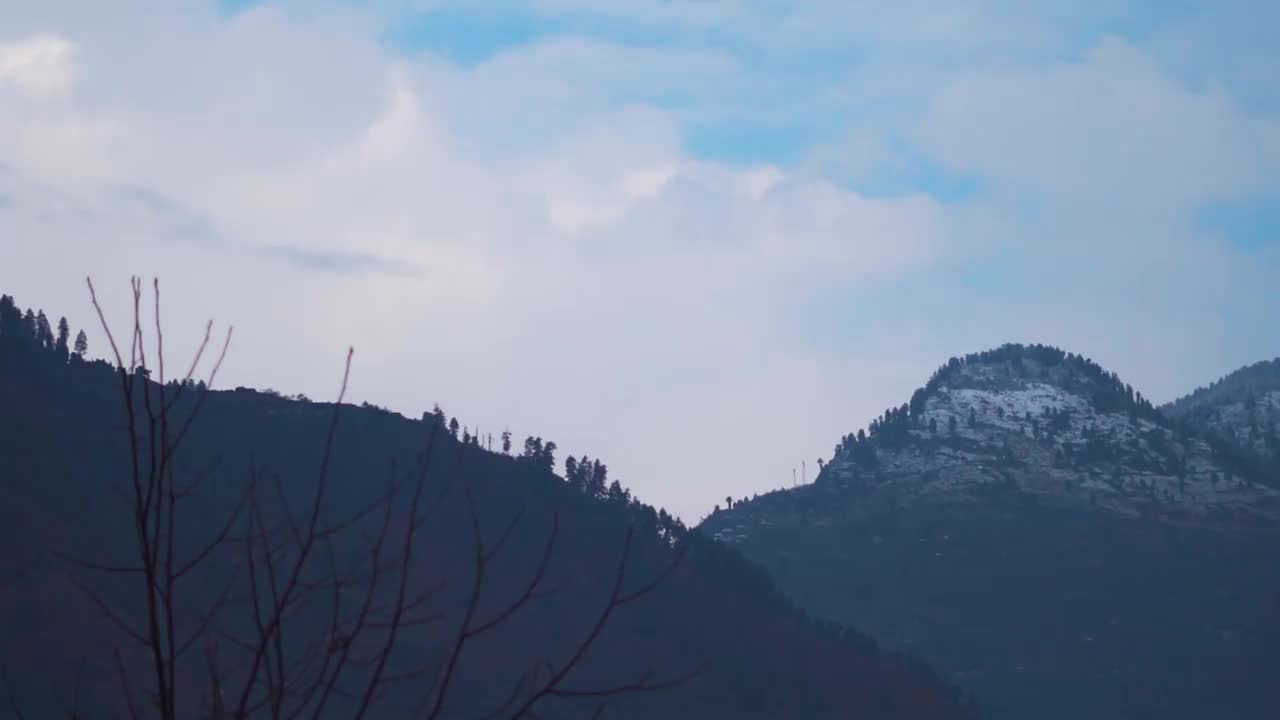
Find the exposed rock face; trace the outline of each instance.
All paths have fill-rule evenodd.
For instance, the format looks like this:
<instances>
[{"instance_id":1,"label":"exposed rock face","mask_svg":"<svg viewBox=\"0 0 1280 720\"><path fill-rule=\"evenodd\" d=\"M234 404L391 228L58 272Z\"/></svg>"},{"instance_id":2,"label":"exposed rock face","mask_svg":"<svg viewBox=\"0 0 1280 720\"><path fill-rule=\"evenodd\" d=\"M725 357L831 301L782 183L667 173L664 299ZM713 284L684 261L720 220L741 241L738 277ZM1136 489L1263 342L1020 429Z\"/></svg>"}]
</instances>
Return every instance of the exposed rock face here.
<instances>
[{"instance_id":1,"label":"exposed rock face","mask_svg":"<svg viewBox=\"0 0 1280 720\"><path fill-rule=\"evenodd\" d=\"M706 520L704 529L764 564L796 599L813 612L859 626L893 647L908 648L936 664L987 702L993 716L1049 718L1264 718L1280 706L1280 692L1259 668L1275 662L1280 626L1280 484L1261 464L1242 462L1240 448L1187 421L1170 417L1095 363L1051 348L1008 346L947 363L907 404L887 412L866 431L844 437L814 484L745 501ZM1229 403L1214 415L1223 427L1239 427Z\"/></svg>"}]
</instances>

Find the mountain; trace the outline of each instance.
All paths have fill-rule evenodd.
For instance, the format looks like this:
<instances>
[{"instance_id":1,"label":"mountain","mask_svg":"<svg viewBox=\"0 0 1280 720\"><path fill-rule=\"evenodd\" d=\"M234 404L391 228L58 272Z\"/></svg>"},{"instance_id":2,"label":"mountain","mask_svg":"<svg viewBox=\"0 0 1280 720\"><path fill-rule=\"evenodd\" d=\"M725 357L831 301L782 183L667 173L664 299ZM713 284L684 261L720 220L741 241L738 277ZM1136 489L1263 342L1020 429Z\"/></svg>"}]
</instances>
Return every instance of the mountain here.
<instances>
[{"instance_id":1,"label":"mountain","mask_svg":"<svg viewBox=\"0 0 1280 720\"><path fill-rule=\"evenodd\" d=\"M701 529L764 565L788 594L816 615L856 624L896 649L917 653L973 692L992 717L1135 719L1274 717L1280 701L1273 671L1280 625L1280 476L1241 462L1230 448L1215 446L1091 360L1052 347L1011 345L949 361L902 405L873 420L869 428L843 437L813 483L732 503L704 520Z\"/></svg>"},{"instance_id":2,"label":"mountain","mask_svg":"<svg viewBox=\"0 0 1280 720\"><path fill-rule=\"evenodd\" d=\"M754 563L629 495L596 459L574 460L568 480L553 473L555 444L531 437L519 457L488 450L438 410L413 420L377 407L314 402L241 388L217 392L189 379L162 382L156 364L125 372L101 361L88 361L64 322L56 334L43 313L20 314L12 297L0 298L0 548L0 657L6 689L31 717L53 717L75 703L94 717L124 717L128 700L159 717L206 717L222 702L234 707L241 686L255 717L287 716L293 704L311 711L321 690L332 701L323 717L356 717L362 699L374 701L373 717L535 717L518 707L541 692L536 718L879 718L959 720L978 716L958 690L906 655L881 651L871 637L799 611ZM143 636L156 611L160 660L128 635ZM160 699L161 677L179 690L171 706ZM153 539L141 556L136 549L143 536Z\"/></svg>"},{"instance_id":3,"label":"mountain","mask_svg":"<svg viewBox=\"0 0 1280 720\"><path fill-rule=\"evenodd\" d=\"M1271 478L1280 478L1280 358L1242 368L1162 408L1163 412L1187 431L1203 439L1218 452L1223 461L1238 466L1240 472Z\"/></svg>"},{"instance_id":4,"label":"mountain","mask_svg":"<svg viewBox=\"0 0 1280 720\"><path fill-rule=\"evenodd\" d=\"M1280 476L1260 468L1238 468L1207 442L1156 409L1142 394L1089 360L1049 347L1011 345L948 362L902 407L889 410L871 423L869 444L853 434L845 437L819 479L839 485L894 478L899 490L915 481L914 493L943 493L949 500L1000 483L1012 484L1044 501L1068 505L1094 504L1112 513L1129 516L1153 514L1175 522L1273 525L1280 513Z\"/></svg>"}]
</instances>

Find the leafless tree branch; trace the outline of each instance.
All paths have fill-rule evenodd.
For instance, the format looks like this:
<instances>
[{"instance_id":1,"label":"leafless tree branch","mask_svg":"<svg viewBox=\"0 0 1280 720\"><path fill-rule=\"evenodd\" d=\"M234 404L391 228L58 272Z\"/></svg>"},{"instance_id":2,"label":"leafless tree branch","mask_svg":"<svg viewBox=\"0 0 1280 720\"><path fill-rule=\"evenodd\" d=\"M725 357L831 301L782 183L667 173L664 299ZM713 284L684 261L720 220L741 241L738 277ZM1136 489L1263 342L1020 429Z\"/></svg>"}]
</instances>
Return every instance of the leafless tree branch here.
<instances>
[{"instance_id":1,"label":"leafless tree branch","mask_svg":"<svg viewBox=\"0 0 1280 720\"><path fill-rule=\"evenodd\" d=\"M341 383L320 448L320 463L306 503L295 513L280 475L268 476L252 460L244 489L226 515L197 544L178 534L190 527L179 518L186 500L198 496L202 476L189 483L179 482L178 451L200 413L227 354L232 334L230 326L207 378L179 418L174 415L210 345L214 327L210 320L184 377L170 389L166 376L159 282L152 282L153 339L144 332L141 279L132 278L133 322L127 366L90 280L86 278L91 300L115 357L129 458L127 497L134 539L131 562L97 562L62 554L75 568L127 579L142 595L141 607L123 613L73 575L72 581L150 662L149 679L137 686L118 647L113 656L130 718L142 717L136 699L149 697L160 720L174 720L192 711L190 695L213 720L320 717L337 701L349 704L355 719L369 715L392 684L431 678L418 713L429 720L440 718L452 700L470 641L504 627L533 602L550 594L546 577L560 537L560 517L554 513L538 561L510 599L484 603L494 563L510 545L527 517L522 504L490 540L485 539L473 491L464 489L465 511L472 535L471 574L461 618L442 654L407 667L393 667L392 658L407 629L439 622L448 615L434 605L447 579L420 588L413 581L416 570L431 559L422 556L422 533L450 489L444 482L436 495L427 488L441 428L433 423L417 467L402 479L392 463L387 489L343 517L329 519L334 447L350 378L354 349L347 350ZM623 694L664 689L688 680L692 674L657 681L650 671L632 681L594 689L568 686L565 681L580 664L616 611L650 593L672 573L684 553L679 550L671 564L634 589L623 590L632 556L634 529L628 529L607 601L568 659L556 666L544 661L520 676L492 717L537 718L535 706L550 698L608 698ZM205 686L192 693L178 664L197 646L204 646ZM339 550L359 549L351 570L339 563ZM227 573L216 585L200 574L210 565ZM147 342L154 342L155 380L150 379ZM201 577L200 592L184 590L186 581ZM197 594L206 604L200 608L184 607ZM349 534L366 539L363 545L338 539ZM141 622L135 625L126 616L136 613ZM407 508L396 503L407 492Z\"/></svg>"}]
</instances>

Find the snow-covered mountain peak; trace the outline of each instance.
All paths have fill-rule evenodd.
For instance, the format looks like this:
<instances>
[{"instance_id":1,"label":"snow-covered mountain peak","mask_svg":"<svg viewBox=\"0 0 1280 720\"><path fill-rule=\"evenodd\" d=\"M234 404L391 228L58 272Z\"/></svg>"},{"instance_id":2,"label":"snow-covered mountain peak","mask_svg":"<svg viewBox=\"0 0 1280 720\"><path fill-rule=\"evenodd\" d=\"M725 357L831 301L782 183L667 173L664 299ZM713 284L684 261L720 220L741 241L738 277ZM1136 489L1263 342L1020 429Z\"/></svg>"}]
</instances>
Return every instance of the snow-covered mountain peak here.
<instances>
[{"instance_id":1,"label":"snow-covered mountain peak","mask_svg":"<svg viewBox=\"0 0 1280 720\"><path fill-rule=\"evenodd\" d=\"M1129 516L1153 516L1186 523L1248 522L1271 525L1280 520L1280 491L1225 463L1208 443L1162 413L1130 386L1088 359L1045 346L1009 345L949 361L905 405L887 410L864 430L843 437L812 488L790 492L840 492L847 495L892 497L894 502L980 502L987 493L1018 490L1049 503L1084 507ZM750 501L736 505L733 514L748 519L756 503ZM749 521L724 538L746 531Z\"/></svg>"}]
</instances>

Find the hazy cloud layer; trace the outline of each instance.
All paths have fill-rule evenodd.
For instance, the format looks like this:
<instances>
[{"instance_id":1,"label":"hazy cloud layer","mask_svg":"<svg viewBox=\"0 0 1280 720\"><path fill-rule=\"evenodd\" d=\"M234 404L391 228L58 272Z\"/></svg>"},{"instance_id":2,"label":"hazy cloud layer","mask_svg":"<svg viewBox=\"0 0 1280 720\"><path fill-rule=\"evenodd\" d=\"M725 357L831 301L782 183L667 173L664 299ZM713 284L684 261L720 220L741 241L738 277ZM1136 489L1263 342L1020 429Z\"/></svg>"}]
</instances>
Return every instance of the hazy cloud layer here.
<instances>
[{"instance_id":1,"label":"hazy cloud layer","mask_svg":"<svg viewBox=\"0 0 1280 720\"><path fill-rule=\"evenodd\" d=\"M554 438L565 452L598 456L644 497L695 521L712 503L789 483L792 467L827 455L839 436L907 397L945 357L1013 340L1046 341L1094 356L1160 400L1247 362L1280 354L1280 243L1249 243L1199 222L1203 207L1244 202L1270 208L1280 176L1280 130L1268 80L1245 71L1274 57L1256 43L1219 55L1220 76L1185 65L1224 34L1125 5L1107 16L982 2L962 12L940 4L814 3L795 13L756 3L540 1L508 8L530 25L520 40L472 50L467 61L398 29L459 6L446 2L262 5L233 13L213 2L124 2L112 7L54 0L0 11L0 288L85 326L98 353L82 277L91 272L123 321L130 273L162 277L172 347L194 347L206 316L238 326L224 381L329 397L336 386L344 346L357 346L353 396L415 415L438 403L468 426ZM787 149L765 142L785 130Z\"/></svg>"}]
</instances>

